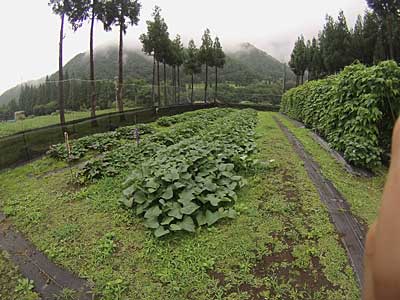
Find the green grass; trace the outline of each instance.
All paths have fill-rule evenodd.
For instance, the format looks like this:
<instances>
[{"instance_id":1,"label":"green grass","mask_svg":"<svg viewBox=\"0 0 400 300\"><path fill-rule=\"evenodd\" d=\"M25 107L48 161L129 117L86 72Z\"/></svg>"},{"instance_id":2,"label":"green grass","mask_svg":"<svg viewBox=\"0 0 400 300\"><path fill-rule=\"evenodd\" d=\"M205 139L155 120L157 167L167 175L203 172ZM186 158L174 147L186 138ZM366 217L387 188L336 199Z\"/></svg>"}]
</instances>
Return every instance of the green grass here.
<instances>
[{"instance_id":1,"label":"green grass","mask_svg":"<svg viewBox=\"0 0 400 300\"><path fill-rule=\"evenodd\" d=\"M116 178L105 178L92 185L82 188L71 185L69 170L44 176L49 171L61 168L66 164L46 158L16 169L0 173L0 205L16 226L41 250L57 263L92 281L103 300L133 299L197 299L263 299L359 299L360 294L345 251L314 186L308 177L303 165L274 121L271 113L259 113L259 123L257 129L258 159L266 165L265 170L260 170L254 175L247 174L248 185L240 192L236 207L241 214L237 219L230 221L225 220L208 229L202 228L194 234L178 234L162 239L156 239L150 230L145 229L142 220L121 207L118 202L128 170Z\"/></svg>"},{"instance_id":2,"label":"green grass","mask_svg":"<svg viewBox=\"0 0 400 300\"><path fill-rule=\"evenodd\" d=\"M350 203L352 211L356 216L369 225L373 223L378 213L382 193L387 174L387 170L383 168L376 170L376 176L369 178L365 178L354 176L349 173L325 150L310 136L310 131L305 128L298 128L291 122L279 114L276 115L302 143L306 149L319 164L325 177L331 181Z\"/></svg>"},{"instance_id":3,"label":"green grass","mask_svg":"<svg viewBox=\"0 0 400 300\"><path fill-rule=\"evenodd\" d=\"M61 121L58 113L53 115L39 116L22 120L15 122L6 122L0 123L0 137L2 137L17 133L23 131L31 129L43 127L51 125L57 124ZM79 119L86 118L90 117L90 111L82 111L80 112L69 112L65 114L66 121L71 121ZM117 111L113 108L109 109L103 110L99 110L96 112L98 116L99 115L115 112Z\"/></svg>"},{"instance_id":4,"label":"green grass","mask_svg":"<svg viewBox=\"0 0 400 300\"><path fill-rule=\"evenodd\" d=\"M39 296L34 292L32 291L34 287L33 283L27 279L22 277L17 269L8 258L7 253L0 251L0 299L15 300L38 300Z\"/></svg>"}]
</instances>

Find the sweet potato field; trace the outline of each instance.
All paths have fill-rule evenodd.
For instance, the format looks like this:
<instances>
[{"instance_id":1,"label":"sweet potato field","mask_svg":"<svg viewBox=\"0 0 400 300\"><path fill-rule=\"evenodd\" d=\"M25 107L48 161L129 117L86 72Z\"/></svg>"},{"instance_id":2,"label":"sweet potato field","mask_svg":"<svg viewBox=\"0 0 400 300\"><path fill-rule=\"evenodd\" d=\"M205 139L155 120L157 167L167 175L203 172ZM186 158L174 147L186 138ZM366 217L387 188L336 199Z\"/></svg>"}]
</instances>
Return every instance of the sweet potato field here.
<instances>
[{"instance_id":1,"label":"sweet potato field","mask_svg":"<svg viewBox=\"0 0 400 300\"><path fill-rule=\"evenodd\" d=\"M5 213L0 228L5 233L13 227L50 261L86 282L95 298L106 300L141 299L205 299L332 299L360 299L359 278L344 246L340 235L330 217L330 212L320 197L320 188L310 177L304 160L288 137L290 133L319 167L319 171L342 195L350 206L343 213L352 214L362 229L371 223L376 215L386 170L379 167L372 178L352 176L325 150L311 138L308 129L296 127L294 123L279 113L214 108L161 118L155 123L139 124L71 141L69 147L63 144L52 146L44 158L0 173L0 211ZM81 292L62 285L57 293L61 299L85 299ZM25 291L33 300L37 291L42 297L46 291L32 281ZM3 282L10 282L22 276L8 272L4 266L0 271ZM11 299L17 299L24 291L16 291L14 283L0 291L6 291ZM0 259L19 265L12 255ZM22 274L29 279L31 275L22 269Z\"/></svg>"}]
</instances>

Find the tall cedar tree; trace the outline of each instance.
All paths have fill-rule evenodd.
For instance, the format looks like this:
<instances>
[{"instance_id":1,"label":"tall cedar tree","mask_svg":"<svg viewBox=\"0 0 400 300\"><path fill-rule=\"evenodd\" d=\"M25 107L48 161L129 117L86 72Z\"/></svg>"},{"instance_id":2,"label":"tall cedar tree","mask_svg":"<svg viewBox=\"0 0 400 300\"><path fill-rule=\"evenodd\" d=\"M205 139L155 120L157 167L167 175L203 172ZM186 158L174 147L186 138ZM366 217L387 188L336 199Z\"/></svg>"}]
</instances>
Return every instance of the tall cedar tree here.
<instances>
[{"instance_id":1,"label":"tall cedar tree","mask_svg":"<svg viewBox=\"0 0 400 300\"><path fill-rule=\"evenodd\" d=\"M119 112L123 112L123 44L123 37L126 33L128 25L137 25L139 21L139 17L141 6L138 0L110 0L105 3L104 10L104 27L106 31L112 30L112 26L116 26L119 27L119 61L118 76L117 99L117 104Z\"/></svg>"},{"instance_id":2,"label":"tall cedar tree","mask_svg":"<svg viewBox=\"0 0 400 300\"><path fill-rule=\"evenodd\" d=\"M146 21L147 27L147 34L142 34L139 38L142 44L142 51L146 54L153 57L153 61L152 84L152 100L154 105L155 103L155 81L156 65L155 46L156 24L156 20L153 21ZM160 17L160 8L156 6L153 13L153 17L156 19L156 16Z\"/></svg>"},{"instance_id":3,"label":"tall cedar tree","mask_svg":"<svg viewBox=\"0 0 400 300\"><path fill-rule=\"evenodd\" d=\"M327 21L323 30L321 34L320 41L321 49L324 61L324 64L329 74L333 74L340 71L346 66L350 64L353 60L351 56L351 35L349 30L347 24L343 11L342 10L339 14L338 20L335 22L331 16L327 16L326 19Z\"/></svg>"},{"instance_id":4,"label":"tall cedar tree","mask_svg":"<svg viewBox=\"0 0 400 300\"><path fill-rule=\"evenodd\" d=\"M96 89L95 74L94 51L94 25L96 20L104 21L104 17L105 9L103 0L93 0L89 1L85 0L74 0L72 3L71 19L70 21L75 31L87 20L90 20L90 36L89 40L90 56L90 70L89 75L91 87L90 95L91 111L91 116L93 119L96 115L97 99Z\"/></svg>"},{"instance_id":5,"label":"tall cedar tree","mask_svg":"<svg viewBox=\"0 0 400 300\"><path fill-rule=\"evenodd\" d=\"M377 56L380 56L375 51L378 40L379 33L380 29L378 18L376 14L372 12L367 11L364 16L363 23L363 38L364 52L363 50L364 56L363 63L369 65L373 65Z\"/></svg>"},{"instance_id":6,"label":"tall cedar tree","mask_svg":"<svg viewBox=\"0 0 400 300\"><path fill-rule=\"evenodd\" d=\"M311 43L310 56L311 60L309 62L309 67L308 67L310 74L310 79L319 79L325 73L324 68L321 50L320 48L319 41L315 38L313 38Z\"/></svg>"},{"instance_id":7,"label":"tall cedar tree","mask_svg":"<svg viewBox=\"0 0 400 300\"><path fill-rule=\"evenodd\" d=\"M195 44L194 40L193 39L189 41L188 49L187 47L186 52L186 58L184 64L184 70L186 74L191 76L191 96L190 98L192 105L194 101L194 75L197 74L201 73L201 64L199 56L199 51Z\"/></svg>"},{"instance_id":8,"label":"tall cedar tree","mask_svg":"<svg viewBox=\"0 0 400 300\"><path fill-rule=\"evenodd\" d=\"M147 34L143 34L140 38L143 45L143 51L149 55L153 55L153 83L155 83L155 73L157 73L157 94L158 106L162 105L161 104L161 95L160 74L160 70L159 66L163 59L165 52L165 47L169 45L169 37L167 24L166 24L164 19L161 16L161 10L157 5L154 9L152 16L154 17L153 21L147 21L147 27L148 31ZM154 98L154 87L153 90L153 100Z\"/></svg>"},{"instance_id":9,"label":"tall cedar tree","mask_svg":"<svg viewBox=\"0 0 400 300\"><path fill-rule=\"evenodd\" d=\"M351 47L352 53L352 58L353 58L363 63L366 59L364 51L365 51L364 38L364 29L363 18L359 15L357 18L354 28L352 31Z\"/></svg>"},{"instance_id":10,"label":"tall cedar tree","mask_svg":"<svg viewBox=\"0 0 400 300\"><path fill-rule=\"evenodd\" d=\"M389 59L395 59L394 46L394 23L399 23L400 7L400 0L367 0L368 6L376 12L376 14L380 17L387 27L387 36L389 47Z\"/></svg>"},{"instance_id":11,"label":"tall cedar tree","mask_svg":"<svg viewBox=\"0 0 400 300\"><path fill-rule=\"evenodd\" d=\"M225 60L226 56L221 45L220 41L218 37L216 37L214 42L213 57L213 65L215 68L215 91L214 102L215 104L218 98L218 70L219 68L223 68L226 62Z\"/></svg>"},{"instance_id":12,"label":"tall cedar tree","mask_svg":"<svg viewBox=\"0 0 400 300\"><path fill-rule=\"evenodd\" d=\"M184 47L182 43L180 35L177 35L173 42L172 43L174 59L174 68L177 72L177 80L175 80L175 91L178 90L178 103L180 103L181 97L181 86L180 69L183 64L185 60L185 54ZM174 73L175 75L175 70Z\"/></svg>"},{"instance_id":13,"label":"tall cedar tree","mask_svg":"<svg viewBox=\"0 0 400 300\"><path fill-rule=\"evenodd\" d=\"M63 47L64 33L65 17L70 15L71 9L71 2L68 0L50 0L49 6L51 6L54 13L60 16L61 22L60 28L59 43L59 101L60 121L61 125L65 125L65 111L64 88L64 83L63 60Z\"/></svg>"},{"instance_id":14,"label":"tall cedar tree","mask_svg":"<svg viewBox=\"0 0 400 300\"><path fill-rule=\"evenodd\" d=\"M294 48L292 52L290 62L289 60L289 65L292 70L296 76L296 84L298 85L303 83L304 79L304 74L307 67L307 51L305 43L304 38L303 36L300 36L296 42Z\"/></svg>"},{"instance_id":15,"label":"tall cedar tree","mask_svg":"<svg viewBox=\"0 0 400 300\"><path fill-rule=\"evenodd\" d=\"M205 65L205 85L204 102L207 103L208 95L208 68L213 61L213 42L210 35L210 30L208 29L207 28L203 35L202 40L202 44L200 48L200 59L201 63Z\"/></svg>"}]
</instances>

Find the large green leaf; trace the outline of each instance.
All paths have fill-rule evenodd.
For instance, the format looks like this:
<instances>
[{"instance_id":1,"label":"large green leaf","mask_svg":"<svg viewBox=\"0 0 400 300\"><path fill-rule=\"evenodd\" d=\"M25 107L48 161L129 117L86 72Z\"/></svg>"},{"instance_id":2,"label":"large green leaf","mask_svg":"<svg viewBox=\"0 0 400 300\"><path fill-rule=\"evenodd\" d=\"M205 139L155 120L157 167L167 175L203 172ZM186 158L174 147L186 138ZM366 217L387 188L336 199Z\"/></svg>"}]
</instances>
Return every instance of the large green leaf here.
<instances>
[{"instance_id":1,"label":"large green leaf","mask_svg":"<svg viewBox=\"0 0 400 300\"><path fill-rule=\"evenodd\" d=\"M217 222L219 220L223 217L219 211L213 212L209 210L207 210L205 215L206 219L206 223L210 226Z\"/></svg>"},{"instance_id":2,"label":"large green leaf","mask_svg":"<svg viewBox=\"0 0 400 300\"><path fill-rule=\"evenodd\" d=\"M161 225L168 225L176 218L172 217L168 216L169 217L166 217L162 220Z\"/></svg>"},{"instance_id":3,"label":"large green leaf","mask_svg":"<svg viewBox=\"0 0 400 300\"><path fill-rule=\"evenodd\" d=\"M169 199L173 198L173 187L170 185L165 191L162 195L161 197L166 200L171 200Z\"/></svg>"},{"instance_id":4,"label":"large green leaf","mask_svg":"<svg viewBox=\"0 0 400 300\"><path fill-rule=\"evenodd\" d=\"M180 177L177 169L171 169L167 174L162 177L162 179L168 182L172 182L179 179Z\"/></svg>"},{"instance_id":5,"label":"large green leaf","mask_svg":"<svg viewBox=\"0 0 400 300\"><path fill-rule=\"evenodd\" d=\"M133 206L133 200L132 198L128 198L128 199L124 197L123 196L120 200L121 203L128 208L132 208Z\"/></svg>"},{"instance_id":6,"label":"large green leaf","mask_svg":"<svg viewBox=\"0 0 400 300\"><path fill-rule=\"evenodd\" d=\"M183 215L182 216L181 210L182 206L178 203L174 202L176 203L173 203L173 207L168 212L168 216L174 217L174 218L178 219L182 219Z\"/></svg>"},{"instance_id":7,"label":"large green leaf","mask_svg":"<svg viewBox=\"0 0 400 300\"><path fill-rule=\"evenodd\" d=\"M195 232L195 225L192 218L188 216L185 216L183 220L184 221L178 222L175 224L171 224L170 229L173 231L177 231L184 230L190 232Z\"/></svg>"},{"instance_id":8,"label":"large green leaf","mask_svg":"<svg viewBox=\"0 0 400 300\"><path fill-rule=\"evenodd\" d=\"M187 190L180 192L178 202L183 203L181 204L185 205L195 199L195 197L192 192L192 191Z\"/></svg>"},{"instance_id":9,"label":"large green leaf","mask_svg":"<svg viewBox=\"0 0 400 300\"><path fill-rule=\"evenodd\" d=\"M163 213L162 212L158 205L157 205L150 207L147 211L144 216L146 218L154 218L159 216Z\"/></svg>"},{"instance_id":10,"label":"large green leaf","mask_svg":"<svg viewBox=\"0 0 400 300\"><path fill-rule=\"evenodd\" d=\"M135 190L134 186L131 186L127 188L123 191L123 195L127 198L131 197L132 195L135 191Z\"/></svg>"},{"instance_id":11,"label":"large green leaf","mask_svg":"<svg viewBox=\"0 0 400 300\"><path fill-rule=\"evenodd\" d=\"M170 230L166 229L162 226L158 227L154 232L154 233L157 238L167 235L169 232L170 234Z\"/></svg>"},{"instance_id":12,"label":"large green leaf","mask_svg":"<svg viewBox=\"0 0 400 300\"><path fill-rule=\"evenodd\" d=\"M200 206L193 202L189 202L191 203L186 203L182 209L181 208L181 213L183 214L190 215L194 213Z\"/></svg>"},{"instance_id":13,"label":"large green leaf","mask_svg":"<svg viewBox=\"0 0 400 300\"><path fill-rule=\"evenodd\" d=\"M148 228L153 229L157 229L160 225L158 221L158 218L156 217L151 218L145 219L144 225Z\"/></svg>"},{"instance_id":14,"label":"large green leaf","mask_svg":"<svg viewBox=\"0 0 400 300\"><path fill-rule=\"evenodd\" d=\"M198 211L196 214L196 220L199 226L203 226L203 225L207 224L207 222L206 213L203 211Z\"/></svg>"},{"instance_id":15,"label":"large green leaf","mask_svg":"<svg viewBox=\"0 0 400 300\"><path fill-rule=\"evenodd\" d=\"M145 203L147 200L147 198L144 192L140 191L137 191L134 195L134 200L136 203L141 204Z\"/></svg>"}]
</instances>

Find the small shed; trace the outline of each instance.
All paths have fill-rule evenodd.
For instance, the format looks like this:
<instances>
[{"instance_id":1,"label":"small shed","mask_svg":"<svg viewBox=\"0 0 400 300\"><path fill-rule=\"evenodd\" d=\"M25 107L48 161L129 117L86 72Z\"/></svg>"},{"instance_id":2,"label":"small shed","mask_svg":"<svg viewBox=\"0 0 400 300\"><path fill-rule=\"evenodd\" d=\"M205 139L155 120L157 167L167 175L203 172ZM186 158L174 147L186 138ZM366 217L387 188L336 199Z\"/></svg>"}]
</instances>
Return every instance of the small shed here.
<instances>
[{"instance_id":1,"label":"small shed","mask_svg":"<svg viewBox=\"0 0 400 300\"><path fill-rule=\"evenodd\" d=\"M15 121L24 120L26 117L25 111L17 111L14 113L14 117Z\"/></svg>"}]
</instances>

